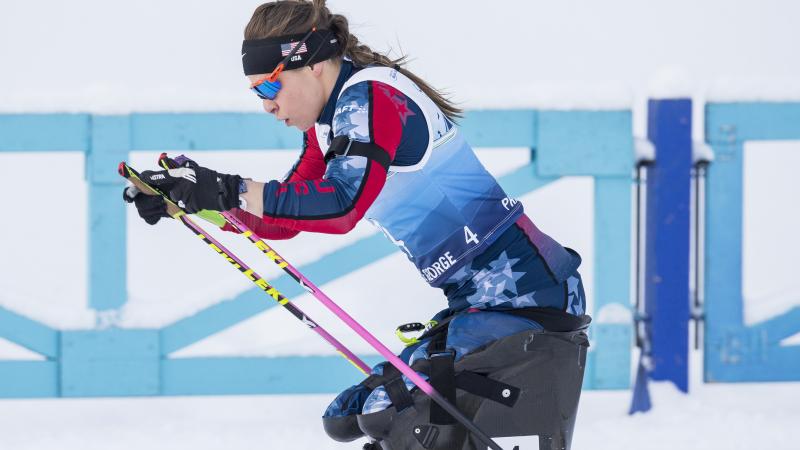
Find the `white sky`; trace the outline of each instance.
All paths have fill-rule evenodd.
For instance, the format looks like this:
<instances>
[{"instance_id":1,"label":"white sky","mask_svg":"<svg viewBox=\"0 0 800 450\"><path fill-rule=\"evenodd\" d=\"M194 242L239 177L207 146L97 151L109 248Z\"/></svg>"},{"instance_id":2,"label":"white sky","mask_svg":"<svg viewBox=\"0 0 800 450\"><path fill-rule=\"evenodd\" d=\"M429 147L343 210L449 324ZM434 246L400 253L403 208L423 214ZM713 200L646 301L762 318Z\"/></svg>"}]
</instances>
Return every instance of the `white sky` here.
<instances>
[{"instance_id":1,"label":"white sky","mask_svg":"<svg viewBox=\"0 0 800 450\"><path fill-rule=\"evenodd\" d=\"M709 94L715 97L800 98L800 58L796 58L796 43L800 41L800 2L789 0L624 0L496 1L450 0L393 2L361 0L330 1L332 10L346 13L357 36L378 50L401 49L413 57L412 68L437 86L448 88L468 107L499 106L616 107L642 101L645 92ZM108 112L139 110L258 109L241 74L240 51L242 31L258 1L141 0L136 2L90 0L62 1L3 0L0 11L0 111L86 110Z\"/></svg>"}]
</instances>

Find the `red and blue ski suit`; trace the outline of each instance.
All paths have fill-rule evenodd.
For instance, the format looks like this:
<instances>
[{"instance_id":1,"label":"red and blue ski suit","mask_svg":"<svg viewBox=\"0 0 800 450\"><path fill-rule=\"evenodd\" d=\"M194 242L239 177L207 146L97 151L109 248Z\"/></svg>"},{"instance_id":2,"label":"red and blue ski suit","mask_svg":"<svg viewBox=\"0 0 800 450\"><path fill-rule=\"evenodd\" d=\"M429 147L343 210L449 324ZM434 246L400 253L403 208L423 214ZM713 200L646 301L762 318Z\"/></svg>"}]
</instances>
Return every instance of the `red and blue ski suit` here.
<instances>
[{"instance_id":1,"label":"red and blue ski suit","mask_svg":"<svg viewBox=\"0 0 800 450\"><path fill-rule=\"evenodd\" d=\"M332 93L315 126L304 133L304 145L299 159L283 181L270 181L265 186L263 198L264 216L260 218L238 210L233 211L263 239L288 239L303 231L326 233L347 233L364 217L378 227L402 250L428 283L444 290L452 312L468 309L509 309L533 306L553 307L579 316L585 313L585 300L576 270L580 263L580 257L540 231L524 213L522 204L506 195L493 176L485 170L453 122L410 80L394 69L386 67L357 68L346 59ZM340 155L326 159L324 155L333 139L340 136L371 146L387 154L391 164L388 168L365 156Z\"/></svg>"}]
</instances>

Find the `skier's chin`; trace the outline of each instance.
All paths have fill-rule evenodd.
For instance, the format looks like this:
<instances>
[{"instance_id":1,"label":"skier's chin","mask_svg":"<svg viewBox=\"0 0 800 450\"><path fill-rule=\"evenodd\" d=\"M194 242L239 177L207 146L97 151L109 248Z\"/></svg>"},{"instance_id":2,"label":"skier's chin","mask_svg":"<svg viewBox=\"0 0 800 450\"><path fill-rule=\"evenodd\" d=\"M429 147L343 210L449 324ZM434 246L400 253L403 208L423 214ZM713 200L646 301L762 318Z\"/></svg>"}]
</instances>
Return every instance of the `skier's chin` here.
<instances>
[{"instance_id":1,"label":"skier's chin","mask_svg":"<svg viewBox=\"0 0 800 450\"><path fill-rule=\"evenodd\" d=\"M287 123L288 126L293 127L299 130L304 132L309 129L312 125L313 124L307 124L304 122L297 122L290 120Z\"/></svg>"}]
</instances>

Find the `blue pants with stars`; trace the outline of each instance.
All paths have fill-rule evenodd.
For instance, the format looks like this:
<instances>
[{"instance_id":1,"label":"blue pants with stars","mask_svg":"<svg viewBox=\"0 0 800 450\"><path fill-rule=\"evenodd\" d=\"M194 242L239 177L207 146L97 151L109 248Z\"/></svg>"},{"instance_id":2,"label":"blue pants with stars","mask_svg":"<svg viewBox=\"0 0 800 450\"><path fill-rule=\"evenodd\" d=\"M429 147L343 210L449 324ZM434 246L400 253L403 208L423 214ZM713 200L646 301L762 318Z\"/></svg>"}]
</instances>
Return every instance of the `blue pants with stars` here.
<instances>
[{"instance_id":1,"label":"blue pants with stars","mask_svg":"<svg viewBox=\"0 0 800 450\"><path fill-rule=\"evenodd\" d=\"M493 341L527 330L543 330L542 326L531 319L502 313L502 309L485 309L471 308L465 313L458 314L450 323L448 328L447 347L455 351L455 361ZM362 386L356 385L342 393L329 407L325 415L332 416L355 414L367 414L381 411L391 406L391 402L383 385L371 391ZM585 295L583 285L579 274L576 272L561 284L528 294L537 299L541 306L558 307L572 314L581 315L585 312ZM410 365L420 358L427 358L427 341L408 347L399 355L401 360ZM450 314L450 309L445 309L432 318L438 321ZM373 373L381 375L385 363L381 363L373 369ZM414 387L413 383L404 376L403 379L410 392ZM426 375L420 374L423 378L427 379Z\"/></svg>"}]
</instances>

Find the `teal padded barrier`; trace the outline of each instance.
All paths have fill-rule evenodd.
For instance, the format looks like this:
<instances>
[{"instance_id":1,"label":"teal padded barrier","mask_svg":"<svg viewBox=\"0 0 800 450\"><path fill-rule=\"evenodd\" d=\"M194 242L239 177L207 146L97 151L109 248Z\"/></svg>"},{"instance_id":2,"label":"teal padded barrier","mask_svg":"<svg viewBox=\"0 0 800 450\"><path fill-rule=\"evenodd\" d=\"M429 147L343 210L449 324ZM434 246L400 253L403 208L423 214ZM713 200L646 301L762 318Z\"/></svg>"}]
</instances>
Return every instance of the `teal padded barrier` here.
<instances>
[{"instance_id":1,"label":"teal padded barrier","mask_svg":"<svg viewBox=\"0 0 800 450\"><path fill-rule=\"evenodd\" d=\"M633 149L631 126L632 118L630 111L540 111L539 116L539 131L537 143L539 173L545 176L577 176L581 175L630 177L632 169Z\"/></svg>"},{"instance_id":2,"label":"teal padded barrier","mask_svg":"<svg viewBox=\"0 0 800 450\"><path fill-rule=\"evenodd\" d=\"M297 394L338 392L346 387L360 382L365 376L338 356L325 356L262 358L188 358L168 359L163 362L162 387L162 395L199 395L258 394ZM381 362L383 358L373 355L359 356L369 367Z\"/></svg>"},{"instance_id":3,"label":"teal padded barrier","mask_svg":"<svg viewBox=\"0 0 800 450\"><path fill-rule=\"evenodd\" d=\"M127 299L126 220L126 205L121 199L121 191L126 181L115 171L119 162L127 160L131 142L131 129L130 116L93 116L91 122L90 145L86 160L86 174L89 185L89 246L90 262L88 271L89 305L99 311L120 309Z\"/></svg>"},{"instance_id":4,"label":"teal padded barrier","mask_svg":"<svg viewBox=\"0 0 800 450\"><path fill-rule=\"evenodd\" d=\"M742 286L743 185L744 142L748 141L800 139L800 103L757 103L711 103L706 106L706 139L714 150L715 158L708 170L706 193L705 318L705 380L711 382L772 381L800 380L800 346L780 346L779 341L800 331L800 308L796 307L782 315L752 326L744 325Z\"/></svg>"},{"instance_id":5,"label":"teal padded barrier","mask_svg":"<svg viewBox=\"0 0 800 450\"><path fill-rule=\"evenodd\" d=\"M39 398L56 397L60 395L59 386L59 363L55 361L26 361L6 360L0 362L0 398Z\"/></svg>"},{"instance_id":6,"label":"teal padded barrier","mask_svg":"<svg viewBox=\"0 0 800 450\"><path fill-rule=\"evenodd\" d=\"M632 332L632 317L630 313L631 229L631 178L627 177L595 177L594 234L595 249L594 300L593 323L590 328L591 347L588 356L587 375L584 379L584 387L596 389L627 389L630 384L630 371Z\"/></svg>"},{"instance_id":7,"label":"teal padded barrier","mask_svg":"<svg viewBox=\"0 0 800 450\"><path fill-rule=\"evenodd\" d=\"M465 117L459 121L459 125L467 142L474 147L519 147L532 148L536 146L538 133L538 112L533 110L477 110L466 112Z\"/></svg>"},{"instance_id":8,"label":"teal padded barrier","mask_svg":"<svg viewBox=\"0 0 800 450\"><path fill-rule=\"evenodd\" d=\"M53 358L58 356L59 335L57 331L37 321L28 318L0 306L0 337L6 339L30 350L46 357Z\"/></svg>"},{"instance_id":9,"label":"teal padded barrier","mask_svg":"<svg viewBox=\"0 0 800 450\"><path fill-rule=\"evenodd\" d=\"M88 138L91 126L91 116L87 114L0 114L0 152L8 151L17 152L43 152L88 151Z\"/></svg>"},{"instance_id":10,"label":"teal padded barrier","mask_svg":"<svg viewBox=\"0 0 800 450\"><path fill-rule=\"evenodd\" d=\"M140 150L170 151L183 150L216 150L225 149L230 150L299 148L302 143L301 133L294 129L286 126L263 113L163 113L131 114L131 147Z\"/></svg>"},{"instance_id":11,"label":"teal padded barrier","mask_svg":"<svg viewBox=\"0 0 800 450\"><path fill-rule=\"evenodd\" d=\"M103 330L75 331L63 331L61 341L61 395L67 397L124 396L158 395L160 391L160 352L158 330L125 330L112 328Z\"/></svg>"}]
</instances>

